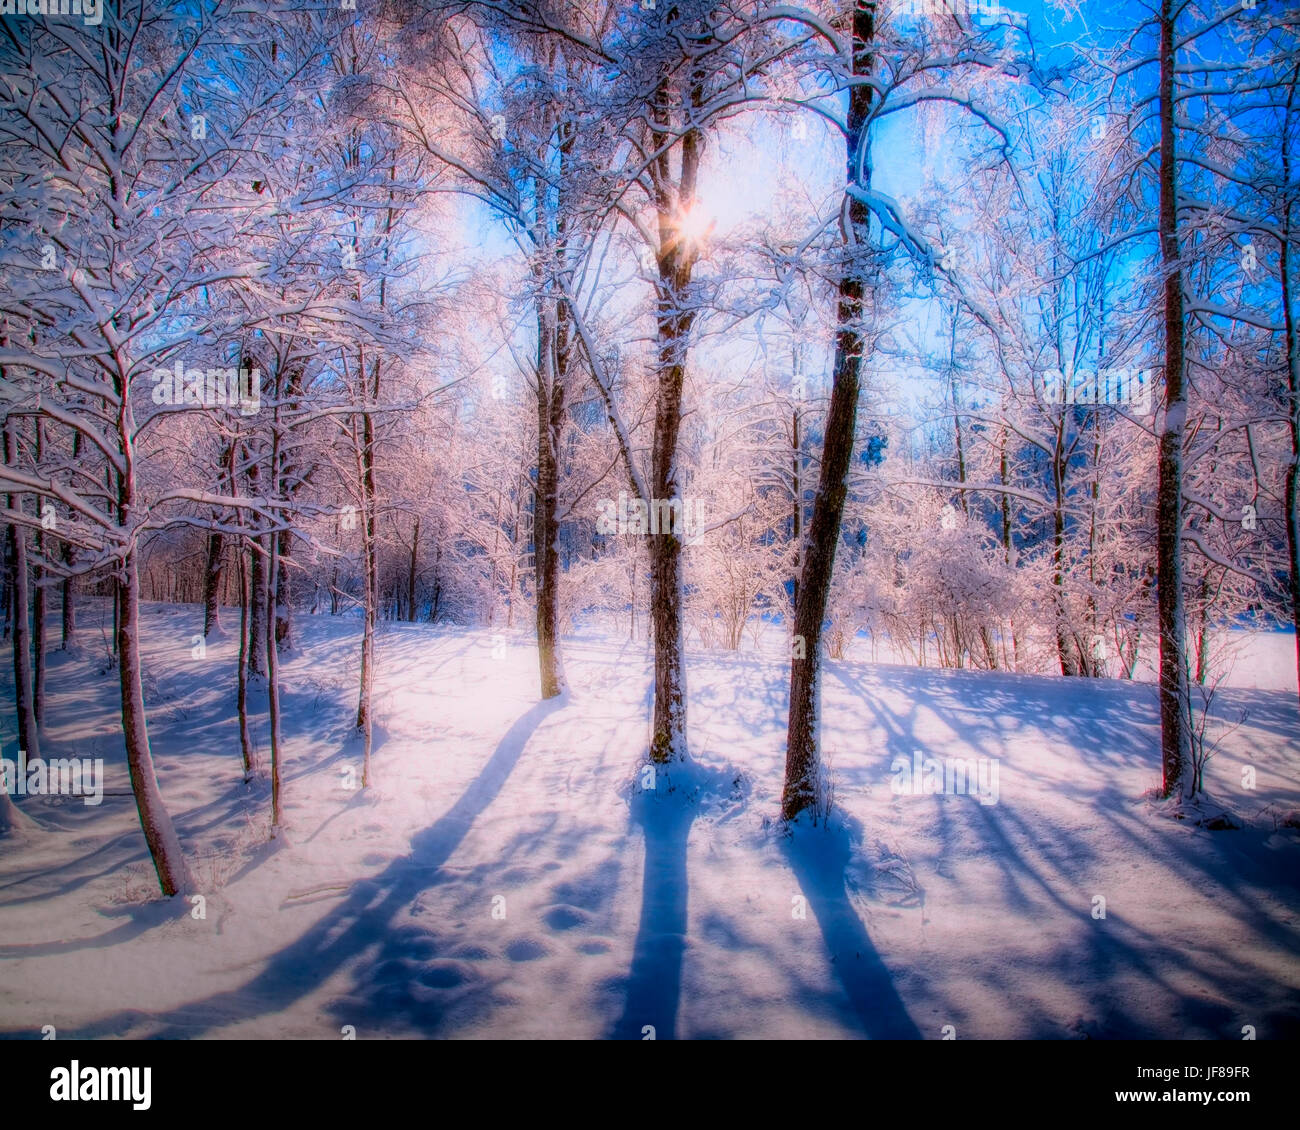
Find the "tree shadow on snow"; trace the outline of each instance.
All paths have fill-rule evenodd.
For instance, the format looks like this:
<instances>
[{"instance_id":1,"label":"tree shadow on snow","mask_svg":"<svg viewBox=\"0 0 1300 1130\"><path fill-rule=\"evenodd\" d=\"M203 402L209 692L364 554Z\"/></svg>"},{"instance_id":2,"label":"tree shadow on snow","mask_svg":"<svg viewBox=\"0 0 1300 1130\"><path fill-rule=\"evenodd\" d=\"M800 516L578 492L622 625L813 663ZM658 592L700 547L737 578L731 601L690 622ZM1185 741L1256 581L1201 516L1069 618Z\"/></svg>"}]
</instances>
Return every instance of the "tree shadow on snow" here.
<instances>
[{"instance_id":1,"label":"tree shadow on snow","mask_svg":"<svg viewBox=\"0 0 1300 1130\"><path fill-rule=\"evenodd\" d=\"M640 919L631 962L623 1011L610 1032L610 1039L647 1039L646 1026L653 1027L655 1039L674 1039L680 994L681 972L687 925L688 880L685 854L690 830L699 809L694 801L680 788L670 793L641 789L636 781L631 804L633 823L641 825L646 840Z\"/></svg>"},{"instance_id":2,"label":"tree shadow on snow","mask_svg":"<svg viewBox=\"0 0 1300 1130\"><path fill-rule=\"evenodd\" d=\"M224 1026L285 1011L353 960L371 951L372 956L355 971L358 993L330 1007L341 1022L355 1025L362 1036L366 1020L384 1021L389 1028L395 1019L403 1019L427 1036L440 1028L450 1007L463 1017L468 1008L480 1013L492 1007L492 986L484 980L429 964L439 948L437 938L423 930L395 926L394 919L426 889L443 881L439 872L505 784L534 732L549 715L567 705L567 696L536 703L511 726L473 782L444 816L411 839L411 853L390 863L378 876L353 883L341 904L267 961L261 972L241 986L161 1013L125 1009L79 1029L76 1035L81 1039L126 1034L144 1024L153 1038L194 1038ZM27 1034L22 1032L0 1032L1 1037Z\"/></svg>"},{"instance_id":3,"label":"tree shadow on snow","mask_svg":"<svg viewBox=\"0 0 1300 1130\"><path fill-rule=\"evenodd\" d=\"M624 1009L609 1031L609 1039L676 1039L688 921L687 847L692 825L712 797L735 796L741 777L733 771L688 762L667 768L656 765L654 789L646 789L640 776L631 784L630 813L632 823L644 830L645 850L640 918L630 968L626 979Z\"/></svg>"},{"instance_id":4,"label":"tree shadow on snow","mask_svg":"<svg viewBox=\"0 0 1300 1130\"><path fill-rule=\"evenodd\" d=\"M851 818L833 813L829 823L812 825L799 821L783 844L785 854L820 929L833 971L844 991L854 1020L867 1037L875 1039L918 1039L922 1037L894 986L893 977L876 950L849 897L848 866L861 839L861 830Z\"/></svg>"}]
</instances>

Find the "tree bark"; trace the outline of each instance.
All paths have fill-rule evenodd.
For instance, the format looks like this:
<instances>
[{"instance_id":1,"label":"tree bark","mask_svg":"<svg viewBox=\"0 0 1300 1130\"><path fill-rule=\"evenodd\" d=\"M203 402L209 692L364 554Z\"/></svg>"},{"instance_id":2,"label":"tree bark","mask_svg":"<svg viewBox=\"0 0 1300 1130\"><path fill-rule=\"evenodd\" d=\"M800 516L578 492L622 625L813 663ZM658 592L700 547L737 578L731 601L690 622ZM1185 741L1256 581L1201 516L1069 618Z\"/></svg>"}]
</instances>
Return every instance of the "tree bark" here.
<instances>
[{"instance_id":1,"label":"tree bark","mask_svg":"<svg viewBox=\"0 0 1300 1130\"><path fill-rule=\"evenodd\" d=\"M210 532L207 541L204 596L204 638L210 637L214 631L220 631L220 595L224 570L224 541L222 533Z\"/></svg>"},{"instance_id":2,"label":"tree bark","mask_svg":"<svg viewBox=\"0 0 1300 1130\"><path fill-rule=\"evenodd\" d=\"M1289 403L1287 415L1291 458L1285 474L1285 511L1288 547L1288 576L1295 636L1297 690L1300 695L1300 507L1297 496L1300 492L1300 350L1292 298L1291 269L1292 221L1293 199L1289 195L1283 208L1280 248L1280 275L1284 333L1287 361ZM1287 111L1283 133L1284 139L1292 136L1290 126L1300 68L1298 63L1288 89ZM1291 186L1291 150L1284 140L1281 149L1282 185Z\"/></svg>"},{"instance_id":3,"label":"tree bark","mask_svg":"<svg viewBox=\"0 0 1300 1130\"><path fill-rule=\"evenodd\" d=\"M251 737L248 720L247 699L250 641L250 606L251 598L249 572L244 547L237 544L238 578L240 593L240 633L237 675L237 709L241 751L245 782L252 780L255 770Z\"/></svg>"},{"instance_id":4,"label":"tree bark","mask_svg":"<svg viewBox=\"0 0 1300 1130\"><path fill-rule=\"evenodd\" d=\"M45 698L47 589L44 583L44 569L38 564L32 563L32 600L33 622L32 626L33 678L32 709L38 731L44 726L45 716L44 706ZM42 465L44 457L44 423L38 416L35 427L35 455L37 466ZM34 532L34 544L38 560L43 557L45 546L44 529ZM37 500L38 509L43 509Z\"/></svg>"},{"instance_id":5,"label":"tree bark","mask_svg":"<svg viewBox=\"0 0 1300 1130\"><path fill-rule=\"evenodd\" d=\"M267 559L264 536L256 535L250 539L252 548L251 569L250 633L253 640L259 642L249 651L249 666L253 674L265 677L267 673L264 649L260 645L260 641L265 638L268 615L269 593Z\"/></svg>"},{"instance_id":6,"label":"tree bark","mask_svg":"<svg viewBox=\"0 0 1300 1130\"><path fill-rule=\"evenodd\" d=\"M416 596L417 588L417 571L420 528L420 519L418 515L414 518L411 552L409 562L407 592L407 622L415 622L417 618Z\"/></svg>"},{"instance_id":7,"label":"tree bark","mask_svg":"<svg viewBox=\"0 0 1300 1130\"><path fill-rule=\"evenodd\" d=\"M372 699L374 674L374 649L376 618L379 599L378 563L377 559L376 490L374 455L374 426L372 413L364 406L361 415L362 435L357 447L359 483L361 491L363 550L365 570L365 598L358 709L356 727L363 737L363 760L362 787L368 786L373 734ZM359 358L364 400L370 402L377 401L379 385L379 359L374 362L374 390L370 390L363 356Z\"/></svg>"},{"instance_id":8,"label":"tree bark","mask_svg":"<svg viewBox=\"0 0 1300 1130\"><path fill-rule=\"evenodd\" d=\"M25 531L15 523L9 523L7 530L11 568L12 644L18 748L25 751L29 759L40 758L40 744L33 695L33 677L31 661L29 586ZM9 417L4 424L4 457L6 464L14 465L16 461L15 420ZM7 508L17 511L22 505L21 495L8 494Z\"/></svg>"},{"instance_id":9,"label":"tree bark","mask_svg":"<svg viewBox=\"0 0 1300 1130\"><path fill-rule=\"evenodd\" d=\"M1159 685L1163 781L1162 792L1165 797L1182 795L1188 789L1191 748L1188 708L1190 703L1186 654L1186 623L1181 540L1183 520L1181 489L1184 433L1186 418L1184 311L1177 208L1177 158L1175 132L1175 0L1162 0L1160 19L1160 159L1159 222L1162 266L1164 275L1165 417L1159 445L1159 480L1157 498L1157 593L1159 632Z\"/></svg>"},{"instance_id":10,"label":"tree bark","mask_svg":"<svg viewBox=\"0 0 1300 1130\"><path fill-rule=\"evenodd\" d=\"M846 226L843 231L843 263L839 285L834 367L819 480L815 495L799 585L794 624L795 648L792 652L786 762L781 814L787 822L821 803L822 791L818 738L822 629L840 532L856 426L860 366L865 345L862 332L863 299L868 281L869 217L867 206L850 194L846 202ZM850 88L846 143L846 175L849 186L856 182L861 169L862 189L869 189L871 172L865 158L866 125L873 98L870 86L856 85ZM852 15L852 70L855 75L869 74L874 64L870 49L874 36L874 8L855 6Z\"/></svg>"},{"instance_id":11,"label":"tree bark","mask_svg":"<svg viewBox=\"0 0 1300 1130\"><path fill-rule=\"evenodd\" d=\"M281 795L281 748L277 634L274 620L268 617L266 623L266 634L263 639L255 641L254 647L264 647L266 654L271 777L272 821L271 835L274 839L278 835L283 824L283 813ZM278 540L273 534L270 560L268 564L269 587L274 586L279 567Z\"/></svg>"},{"instance_id":12,"label":"tree bark","mask_svg":"<svg viewBox=\"0 0 1300 1130\"><path fill-rule=\"evenodd\" d=\"M559 597L558 590L558 547L559 525L556 518L558 497L558 444L564 409L564 370L567 366L569 348L563 320L563 302L555 304L562 308L552 317L543 298L539 294L537 396L538 466L537 483L534 494L534 548L536 595L536 622L541 690L541 698L546 699L558 696L565 687L558 640Z\"/></svg>"},{"instance_id":13,"label":"tree bark","mask_svg":"<svg viewBox=\"0 0 1300 1130\"><path fill-rule=\"evenodd\" d=\"M73 578L69 576L63 579L61 586L61 649L65 651L73 650L76 646L75 590ZM64 562L70 569L75 563L75 552L70 545L64 545Z\"/></svg>"},{"instance_id":14,"label":"tree bark","mask_svg":"<svg viewBox=\"0 0 1300 1130\"><path fill-rule=\"evenodd\" d=\"M704 140L698 128L686 128L681 141L681 172L675 195L665 182L666 159L661 163L657 205L659 243L655 423L647 504L653 514L659 503L678 498L677 460L689 334L695 319L689 292L698 248L691 245L681 230L681 218L694 207ZM649 539L650 577L650 618L654 644L655 687L650 760L662 764L688 759L681 549L679 530L660 531ZM667 76L655 89L650 109L654 128L653 142L657 151L667 152L673 101ZM704 97L702 75L697 70L691 74L687 103L693 112L702 108Z\"/></svg>"},{"instance_id":15,"label":"tree bark","mask_svg":"<svg viewBox=\"0 0 1300 1130\"><path fill-rule=\"evenodd\" d=\"M149 742L142 684L142 665L139 644L139 583L135 553L130 550L122 564L117 593L119 613L117 638L123 726L129 772L141 825L163 895L170 896L190 890L192 883L175 828L163 800L157 780ZM121 512L125 519L131 513L131 490L125 483L132 474L128 469L122 490Z\"/></svg>"},{"instance_id":16,"label":"tree bark","mask_svg":"<svg viewBox=\"0 0 1300 1130\"><path fill-rule=\"evenodd\" d=\"M291 598L292 583L291 571L285 563L292 560L292 533L288 530L281 530L276 536L277 541L276 554L276 580L272 590L275 595L274 605L275 613L275 638L278 651L289 652L293 650ZM280 498L287 499L288 495L281 491Z\"/></svg>"}]
</instances>

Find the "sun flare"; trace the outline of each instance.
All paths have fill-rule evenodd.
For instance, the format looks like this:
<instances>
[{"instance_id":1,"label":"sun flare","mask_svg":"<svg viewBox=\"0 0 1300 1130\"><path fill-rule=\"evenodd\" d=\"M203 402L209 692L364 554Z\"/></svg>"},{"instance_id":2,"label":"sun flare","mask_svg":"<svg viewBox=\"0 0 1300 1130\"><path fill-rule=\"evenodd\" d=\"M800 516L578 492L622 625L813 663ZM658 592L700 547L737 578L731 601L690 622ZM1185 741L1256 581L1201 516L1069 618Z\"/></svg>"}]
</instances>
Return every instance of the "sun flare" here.
<instances>
[{"instance_id":1,"label":"sun flare","mask_svg":"<svg viewBox=\"0 0 1300 1130\"><path fill-rule=\"evenodd\" d=\"M679 213L677 227L682 239L690 243L698 244L707 239L713 230L716 220L697 202Z\"/></svg>"}]
</instances>

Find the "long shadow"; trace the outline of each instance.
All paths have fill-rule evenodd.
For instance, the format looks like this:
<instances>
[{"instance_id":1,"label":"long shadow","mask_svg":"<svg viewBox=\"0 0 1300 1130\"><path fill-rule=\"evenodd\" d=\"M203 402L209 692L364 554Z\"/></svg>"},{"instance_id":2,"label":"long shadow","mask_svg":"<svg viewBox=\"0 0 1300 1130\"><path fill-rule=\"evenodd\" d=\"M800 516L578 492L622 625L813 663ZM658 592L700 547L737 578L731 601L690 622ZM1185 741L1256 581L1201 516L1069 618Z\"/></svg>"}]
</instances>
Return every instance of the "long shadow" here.
<instances>
[{"instance_id":1,"label":"long shadow","mask_svg":"<svg viewBox=\"0 0 1300 1130\"><path fill-rule=\"evenodd\" d=\"M282 1011L314 989L352 959L401 932L393 930L392 919L424 889L439 882L437 872L459 846L477 818L495 799L519 760L529 739L545 718L568 703L563 697L535 704L511 726L476 779L443 817L413 838L410 855L394 861L376 877L354 883L343 903L316 923L298 939L270 958L262 972L241 986L157 1015L129 1009L106 1017L78 1031L78 1039L124 1033L141 1020L157 1023L154 1038L193 1038L224 1025ZM0 1038L23 1034L18 1032L0 1032Z\"/></svg>"},{"instance_id":2,"label":"long shadow","mask_svg":"<svg viewBox=\"0 0 1300 1130\"><path fill-rule=\"evenodd\" d=\"M846 871L858 833L842 819L833 819L831 824L818 827L798 826L783 847L801 889L817 920L834 972L844 990L857 1023L870 1039L921 1039L921 1034L894 987L892 975L882 960L849 899Z\"/></svg>"},{"instance_id":3,"label":"long shadow","mask_svg":"<svg viewBox=\"0 0 1300 1130\"><path fill-rule=\"evenodd\" d=\"M675 1037L687 923L688 886L686 852L690 829L698 811L697 805L680 791L663 796L638 788L632 802L633 820L642 826L646 840L640 918L628 979L624 1010L609 1033L609 1039L646 1039L645 1026L653 1027L655 1039L671 1039Z\"/></svg>"},{"instance_id":4,"label":"long shadow","mask_svg":"<svg viewBox=\"0 0 1300 1130\"><path fill-rule=\"evenodd\" d=\"M676 1038L688 920L687 846L692 824L701 813L706 797L728 795L738 775L730 768L717 768L690 761L668 768L656 767L655 789L644 789L639 773L630 800L631 822L641 827L646 841L640 918L625 988L624 1008L607 1035L611 1039L649 1039L645 1027L653 1027L655 1040Z\"/></svg>"},{"instance_id":5,"label":"long shadow","mask_svg":"<svg viewBox=\"0 0 1300 1130\"><path fill-rule=\"evenodd\" d=\"M1032 1039L1079 1035L1110 1038L1219 1037L1232 1033L1230 1018L1248 1014L1278 1033L1300 1028L1300 992L1280 980L1264 958L1230 954L1226 945L1156 936L1141 926L1145 916L1139 906L1099 927L1076 896L1096 881L1097 851L1050 811L964 804L957 808L935 797L942 856L951 856L965 840L947 827L949 818L1001 869L1006 900L1016 912L1079 920L1079 928L1043 956L1020 956L1013 971L992 963L973 974L980 983L1016 1005ZM909 711L924 707L983 753L1004 757L1003 736L988 724L991 719L1016 718L1051 741L1085 751L1089 767L1130 769L1144 764L1157 721L1153 691L1136 697L1132 687L1112 684L1067 686L1052 700L1028 681L1015 696L1016 676L985 676L978 715L961 695L974 673L951 673L901 681L896 671L880 670L874 680L887 689L906 690ZM1295 931L1282 907L1297 905L1298 874L1281 866L1264 828L1198 835L1163 835L1117 786L1067 780L1054 783L1055 791L1077 798L1107 826L1107 838L1128 845L1132 855L1215 894L1216 900L1233 906L1233 916L1262 955L1295 950ZM828 670L874 711L887 735L888 752L926 743L914 734L914 714L894 714L860 677L828 663ZM1090 986L1088 1012L1070 1026L1046 997L1033 998L1033 986L1064 980ZM1274 692L1248 692L1239 698L1258 711L1270 707ZM1011 762L1033 777L1033 763L1016 756ZM1190 974L1201 984L1191 992L1179 978ZM1127 990L1135 982L1147 988L1140 997ZM1279 709L1272 721L1282 728L1287 722Z\"/></svg>"}]
</instances>

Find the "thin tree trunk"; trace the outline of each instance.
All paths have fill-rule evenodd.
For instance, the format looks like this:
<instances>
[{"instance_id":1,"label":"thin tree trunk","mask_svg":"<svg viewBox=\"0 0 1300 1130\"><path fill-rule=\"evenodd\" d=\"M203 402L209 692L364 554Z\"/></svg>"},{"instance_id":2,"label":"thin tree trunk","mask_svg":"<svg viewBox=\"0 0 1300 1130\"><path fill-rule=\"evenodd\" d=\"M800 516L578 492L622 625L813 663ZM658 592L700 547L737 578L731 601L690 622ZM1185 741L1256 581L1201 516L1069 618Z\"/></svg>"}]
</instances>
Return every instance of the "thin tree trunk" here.
<instances>
[{"instance_id":1,"label":"thin tree trunk","mask_svg":"<svg viewBox=\"0 0 1300 1130\"><path fill-rule=\"evenodd\" d=\"M25 751L29 759L40 758L38 722L34 706L29 615L29 585L25 530L14 522L8 525L9 556L11 561L12 643L17 731L20 750ZM16 464L15 419L9 418L4 424L4 458L7 465ZM17 512L22 506L21 495L8 494L7 507Z\"/></svg>"},{"instance_id":2,"label":"thin tree trunk","mask_svg":"<svg viewBox=\"0 0 1300 1130\"><path fill-rule=\"evenodd\" d=\"M563 330L562 316L552 317L539 293L537 402L538 448L538 471L534 499L534 546L537 630L541 697L547 699L558 696L565 687L558 642L558 529L557 514L558 472L557 449L564 408L564 386L562 369L567 361L568 342L559 340Z\"/></svg>"},{"instance_id":3,"label":"thin tree trunk","mask_svg":"<svg viewBox=\"0 0 1300 1130\"><path fill-rule=\"evenodd\" d=\"M441 590L442 592L440 564L442 553L440 540L436 545L430 610L429 623L436 624L440 606Z\"/></svg>"},{"instance_id":4,"label":"thin tree trunk","mask_svg":"<svg viewBox=\"0 0 1300 1130\"><path fill-rule=\"evenodd\" d=\"M794 551L791 615L797 609L799 589L799 575L802 566L803 518L803 487L802 468L803 460L799 410L796 406L792 412L792 540Z\"/></svg>"},{"instance_id":5,"label":"thin tree trunk","mask_svg":"<svg viewBox=\"0 0 1300 1130\"><path fill-rule=\"evenodd\" d=\"M33 713L38 730L44 726L45 716L46 631L47 591L44 583L44 569L38 564L33 563L32 572L33 587L32 596L33 621L32 630L33 664ZM44 422L38 418L36 422L35 458L38 466L42 465L44 457ZM38 558L43 556L45 548L44 529L34 532L34 545Z\"/></svg>"},{"instance_id":6,"label":"thin tree trunk","mask_svg":"<svg viewBox=\"0 0 1300 1130\"><path fill-rule=\"evenodd\" d=\"M63 579L61 586L61 649L65 651L73 650L76 646L75 590L73 577L69 576ZM64 544L64 562L70 568L75 565L75 552L72 546Z\"/></svg>"},{"instance_id":7,"label":"thin tree trunk","mask_svg":"<svg viewBox=\"0 0 1300 1130\"><path fill-rule=\"evenodd\" d=\"M361 413L362 436L357 448L362 507L363 550L365 569L365 599L358 710L356 724L363 737L363 760L362 787L368 786L373 734L372 700L374 673L374 643L379 591L376 537L376 489L374 459L374 432L373 417L368 408L371 397L362 356L360 370L363 383L365 404ZM375 359L374 395L377 400L379 378L379 362Z\"/></svg>"},{"instance_id":8,"label":"thin tree trunk","mask_svg":"<svg viewBox=\"0 0 1300 1130\"><path fill-rule=\"evenodd\" d=\"M1289 394L1288 421L1290 456L1285 478L1285 506L1289 565L1288 574L1295 638L1297 687L1300 694L1300 506L1297 501L1300 490L1300 350L1292 298L1291 267L1292 223L1292 198L1288 195L1284 209L1280 245L1280 274ZM1299 62L1293 72L1288 92L1284 137L1291 137L1290 125L1300 67ZM1284 143L1281 147L1282 184L1289 187L1292 183L1290 148Z\"/></svg>"},{"instance_id":9,"label":"thin tree trunk","mask_svg":"<svg viewBox=\"0 0 1300 1130\"><path fill-rule=\"evenodd\" d=\"M292 576L288 563L292 562L292 533L288 530L282 530L276 535L277 551L276 581L273 590L275 594L275 639L278 650L287 653L293 650L292 623ZM287 500L287 493L282 491L279 498Z\"/></svg>"},{"instance_id":10,"label":"thin tree trunk","mask_svg":"<svg viewBox=\"0 0 1300 1130\"><path fill-rule=\"evenodd\" d=\"M45 721L46 641L47 591L43 583L44 571L40 566L33 565L32 571L33 583L32 599L33 621L32 627L33 671L33 713L38 728L43 727ZM35 539L38 553L43 550L43 536L37 532Z\"/></svg>"},{"instance_id":11,"label":"thin tree trunk","mask_svg":"<svg viewBox=\"0 0 1300 1130\"><path fill-rule=\"evenodd\" d=\"M278 650L274 620L268 616L266 623L266 634L263 639L254 641L254 647L263 646L266 654L271 778L272 816L271 837L277 837L283 825L283 813L281 795L281 757L280 712L278 674ZM278 539L273 535L271 539L272 545L268 571L269 585L273 586L279 566Z\"/></svg>"},{"instance_id":12,"label":"thin tree trunk","mask_svg":"<svg viewBox=\"0 0 1300 1130\"><path fill-rule=\"evenodd\" d=\"M834 367L819 481L814 500L795 613L794 635L801 647L792 654L785 777L782 800L782 817L789 821L821 803L822 791L818 727L822 633L847 489L847 478L855 435L860 368L864 345L861 326L864 293L868 282L869 216L866 205L852 196L848 199L838 303ZM867 190L871 174L865 154L867 120L872 102L871 88L864 84L850 88L846 143L846 181L854 184L860 169ZM853 74L868 75L874 66L870 50L874 35L874 8L855 7L852 17Z\"/></svg>"},{"instance_id":13,"label":"thin tree trunk","mask_svg":"<svg viewBox=\"0 0 1300 1130\"><path fill-rule=\"evenodd\" d=\"M268 615L269 593L267 558L265 538L259 534L252 537L250 628L251 639L259 642L249 650L249 663L252 674L265 677L267 673L264 649L260 645L260 641L265 638Z\"/></svg>"},{"instance_id":14,"label":"thin tree trunk","mask_svg":"<svg viewBox=\"0 0 1300 1130\"><path fill-rule=\"evenodd\" d=\"M139 582L134 551L129 551L122 563L117 591L118 621L117 641L122 702L122 719L130 777L141 824L163 895L170 896L192 890L192 883L175 828L163 800L156 776L149 741L142 685L142 669L139 642ZM130 517L132 501L131 477L133 470L128 462L120 496L120 512L125 520Z\"/></svg>"},{"instance_id":15,"label":"thin tree trunk","mask_svg":"<svg viewBox=\"0 0 1300 1130\"><path fill-rule=\"evenodd\" d=\"M240 545L237 549L238 579L240 590L240 633L237 678L237 708L241 749L245 783L253 779L255 769L252 744L248 719L247 694L249 668L248 664L250 645L250 581L244 546Z\"/></svg>"},{"instance_id":16,"label":"thin tree trunk","mask_svg":"<svg viewBox=\"0 0 1300 1130\"><path fill-rule=\"evenodd\" d=\"M1175 131L1175 0L1162 0L1160 19L1160 196L1159 221L1164 279L1165 417L1159 445L1159 478L1157 498L1157 589L1159 632L1159 683L1163 782L1163 796L1180 796L1186 791L1190 773L1191 742L1187 711L1190 698L1186 657L1186 622L1182 575L1182 450L1187 408L1184 350L1184 307L1177 210L1177 161Z\"/></svg>"},{"instance_id":17,"label":"thin tree trunk","mask_svg":"<svg viewBox=\"0 0 1300 1130\"><path fill-rule=\"evenodd\" d=\"M210 637L214 631L220 631L220 596L224 570L224 543L222 534L213 531L208 534L204 592L204 638Z\"/></svg>"},{"instance_id":18,"label":"thin tree trunk","mask_svg":"<svg viewBox=\"0 0 1300 1130\"><path fill-rule=\"evenodd\" d=\"M409 561L407 595L407 620L412 623L416 621L416 598L418 554L420 530L420 517L415 517L413 527L411 552Z\"/></svg>"}]
</instances>

